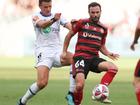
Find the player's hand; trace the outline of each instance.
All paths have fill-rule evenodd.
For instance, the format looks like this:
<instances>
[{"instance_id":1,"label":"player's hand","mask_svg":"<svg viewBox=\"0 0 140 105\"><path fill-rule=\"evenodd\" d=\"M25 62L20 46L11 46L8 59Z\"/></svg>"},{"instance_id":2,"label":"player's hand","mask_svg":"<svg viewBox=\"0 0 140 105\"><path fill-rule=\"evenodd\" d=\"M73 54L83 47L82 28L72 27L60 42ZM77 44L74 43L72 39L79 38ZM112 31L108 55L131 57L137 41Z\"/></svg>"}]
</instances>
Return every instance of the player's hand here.
<instances>
[{"instance_id":1,"label":"player's hand","mask_svg":"<svg viewBox=\"0 0 140 105\"><path fill-rule=\"evenodd\" d=\"M135 44L133 43L130 47L130 49L134 51L135 49Z\"/></svg>"},{"instance_id":2,"label":"player's hand","mask_svg":"<svg viewBox=\"0 0 140 105\"><path fill-rule=\"evenodd\" d=\"M111 53L107 55L110 59L114 60L118 60L118 59L120 55L119 54Z\"/></svg>"},{"instance_id":3,"label":"player's hand","mask_svg":"<svg viewBox=\"0 0 140 105\"><path fill-rule=\"evenodd\" d=\"M75 19L72 19L71 22L71 24L73 24L77 22L79 20Z\"/></svg>"},{"instance_id":4,"label":"player's hand","mask_svg":"<svg viewBox=\"0 0 140 105\"><path fill-rule=\"evenodd\" d=\"M54 18L56 21L60 19L61 15L61 13L55 13Z\"/></svg>"},{"instance_id":5,"label":"player's hand","mask_svg":"<svg viewBox=\"0 0 140 105\"><path fill-rule=\"evenodd\" d=\"M60 57L61 62L64 62L66 58L67 53L66 52L62 52L61 56Z\"/></svg>"}]
</instances>

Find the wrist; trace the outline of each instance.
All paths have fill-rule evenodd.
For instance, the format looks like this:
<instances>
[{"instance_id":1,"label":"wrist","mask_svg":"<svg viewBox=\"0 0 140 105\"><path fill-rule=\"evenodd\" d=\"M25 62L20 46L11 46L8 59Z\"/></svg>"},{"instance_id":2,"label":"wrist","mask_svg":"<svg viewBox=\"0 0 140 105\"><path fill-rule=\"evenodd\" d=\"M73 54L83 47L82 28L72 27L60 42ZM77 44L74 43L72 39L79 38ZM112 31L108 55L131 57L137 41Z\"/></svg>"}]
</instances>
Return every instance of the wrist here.
<instances>
[{"instance_id":1,"label":"wrist","mask_svg":"<svg viewBox=\"0 0 140 105\"><path fill-rule=\"evenodd\" d=\"M135 39L133 43L136 44L139 42L136 40Z\"/></svg>"},{"instance_id":2,"label":"wrist","mask_svg":"<svg viewBox=\"0 0 140 105\"><path fill-rule=\"evenodd\" d=\"M115 55L112 53L107 54L110 56L111 56Z\"/></svg>"},{"instance_id":3,"label":"wrist","mask_svg":"<svg viewBox=\"0 0 140 105\"><path fill-rule=\"evenodd\" d=\"M51 20L53 23L57 21L55 18L51 18Z\"/></svg>"},{"instance_id":4,"label":"wrist","mask_svg":"<svg viewBox=\"0 0 140 105\"><path fill-rule=\"evenodd\" d=\"M63 53L67 53L67 51L63 51Z\"/></svg>"}]
</instances>

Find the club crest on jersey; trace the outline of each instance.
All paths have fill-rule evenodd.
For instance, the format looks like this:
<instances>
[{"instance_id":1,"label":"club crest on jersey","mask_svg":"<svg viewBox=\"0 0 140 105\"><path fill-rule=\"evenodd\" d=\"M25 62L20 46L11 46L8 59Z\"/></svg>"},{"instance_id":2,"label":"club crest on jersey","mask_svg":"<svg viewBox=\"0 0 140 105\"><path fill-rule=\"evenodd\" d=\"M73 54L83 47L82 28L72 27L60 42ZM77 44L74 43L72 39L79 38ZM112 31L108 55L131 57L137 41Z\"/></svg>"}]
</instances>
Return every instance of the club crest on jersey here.
<instances>
[{"instance_id":1,"label":"club crest on jersey","mask_svg":"<svg viewBox=\"0 0 140 105\"><path fill-rule=\"evenodd\" d=\"M89 27L89 23L86 23L85 28L88 29Z\"/></svg>"}]
</instances>

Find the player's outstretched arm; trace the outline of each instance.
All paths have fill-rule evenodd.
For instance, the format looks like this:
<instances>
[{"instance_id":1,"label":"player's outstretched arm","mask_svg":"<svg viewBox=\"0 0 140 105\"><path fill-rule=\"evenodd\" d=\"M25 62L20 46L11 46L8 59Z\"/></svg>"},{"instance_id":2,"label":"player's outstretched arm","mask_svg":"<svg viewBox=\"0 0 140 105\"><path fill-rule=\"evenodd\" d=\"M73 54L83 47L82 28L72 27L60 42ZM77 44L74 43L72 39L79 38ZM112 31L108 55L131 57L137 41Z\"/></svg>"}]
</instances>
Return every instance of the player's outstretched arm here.
<instances>
[{"instance_id":1,"label":"player's outstretched arm","mask_svg":"<svg viewBox=\"0 0 140 105\"><path fill-rule=\"evenodd\" d=\"M67 50L71 39L73 35L73 31L71 29L66 36L64 40L63 49L63 51L61 55L61 58L64 59L66 58Z\"/></svg>"},{"instance_id":2,"label":"player's outstretched arm","mask_svg":"<svg viewBox=\"0 0 140 105\"><path fill-rule=\"evenodd\" d=\"M33 17L33 21L35 21L36 25L41 28L43 28L47 27L51 25L55 22L60 19L61 15L61 13L56 13L53 18L52 18L49 20L42 20L38 18L40 17L35 16Z\"/></svg>"},{"instance_id":3,"label":"player's outstretched arm","mask_svg":"<svg viewBox=\"0 0 140 105\"><path fill-rule=\"evenodd\" d=\"M136 27L134 39L130 47L132 51L133 50L134 52L135 48L135 44L139 43L138 42L138 40L140 36L140 19L139 17L138 23Z\"/></svg>"},{"instance_id":4,"label":"player's outstretched arm","mask_svg":"<svg viewBox=\"0 0 140 105\"><path fill-rule=\"evenodd\" d=\"M72 30L72 28L71 23L68 22L65 26L65 28L69 29L67 30Z\"/></svg>"},{"instance_id":5,"label":"player's outstretched arm","mask_svg":"<svg viewBox=\"0 0 140 105\"><path fill-rule=\"evenodd\" d=\"M116 54L108 51L105 45L102 45L101 49L100 50L101 53L113 60L117 60L119 58L119 54Z\"/></svg>"}]
</instances>

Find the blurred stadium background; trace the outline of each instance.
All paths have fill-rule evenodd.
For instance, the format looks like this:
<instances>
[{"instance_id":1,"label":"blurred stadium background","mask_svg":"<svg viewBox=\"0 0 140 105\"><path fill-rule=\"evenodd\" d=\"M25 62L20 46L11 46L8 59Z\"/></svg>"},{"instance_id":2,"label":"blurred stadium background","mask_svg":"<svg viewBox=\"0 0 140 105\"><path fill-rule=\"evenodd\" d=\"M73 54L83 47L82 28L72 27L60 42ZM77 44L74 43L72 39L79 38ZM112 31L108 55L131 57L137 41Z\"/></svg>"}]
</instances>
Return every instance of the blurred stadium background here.
<instances>
[{"instance_id":1,"label":"blurred stadium background","mask_svg":"<svg viewBox=\"0 0 140 105\"><path fill-rule=\"evenodd\" d=\"M32 13L38 10L38 4L37 0L0 0L0 52L0 56L12 56L17 57L28 56L33 55L34 43L35 38L34 31L32 25L31 17ZM107 46L109 49L118 53L122 56L138 56L139 54L140 47L137 48L136 52L133 53L129 48L131 42L133 38L135 28L138 16L140 16L140 0L95 0L96 1L102 4L102 13L101 20L109 29L109 33L107 41ZM52 11L55 12L62 12L64 16L65 17L69 20L74 19L84 18L88 17L87 5L91 2L94 0L91 0L85 0L81 2L81 0L53 0L53 7ZM62 42L67 31L68 30L62 29L61 32L61 36ZM73 38L73 40L71 44L70 51L73 51L73 48L75 44L75 38Z\"/></svg>"},{"instance_id":2,"label":"blurred stadium background","mask_svg":"<svg viewBox=\"0 0 140 105\"><path fill-rule=\"evenodd\" d=\"M34 44L35 36L32 24L31 17L33 13L39 10L38 5L38 0L0 0L0 91L0 105L15 105L17 99L21 96L36 77L36 73L33 69L34 63ZM111 93L111 98L113 102L113 105L136 105L135 95L133 89L131 82L133 78L133 73L135 65L140 54L140 46L138 45L135 52L131 51L129 47L133 39L138 16L140 16L140 0L94 0L102 4L102 13L101 20L109 29L107 40L107 47L112 51L120 54L120 58L117 62L113 62L118 65L119 69L118 74L113 83L110 87ZM38 101L31 101L31 105L47 105L44 103L48 103L48 105L62 105L66 104L64 99L66 92L67 94L68 86L69 71L67 67L63 68L62 72L58 72L61 68L56 71L52 70L50 78L50 82L46 92L40 92L44 95L38 95L34 100ZM88 17L88 13L87 6L92 0L53 0L53 5L52 12L62 12L64 16L69 20L74 19L84 18ZM98 82L103 74L98 76L94 74L95 78L90 76L93 74L90 74L87 82L86 89L86 94L83 105L92 105L92 101L89 101L91 94L91 90L93 86ZM71 42L69 50L74 53L74 47L76 40L76 35ZM61 38L62 42L67 32L68 31L62 28L61 33ZM93 105L103 105L97 103ZM55 89L58 87L59 91Z\"/></svg>"}]
</instances>

